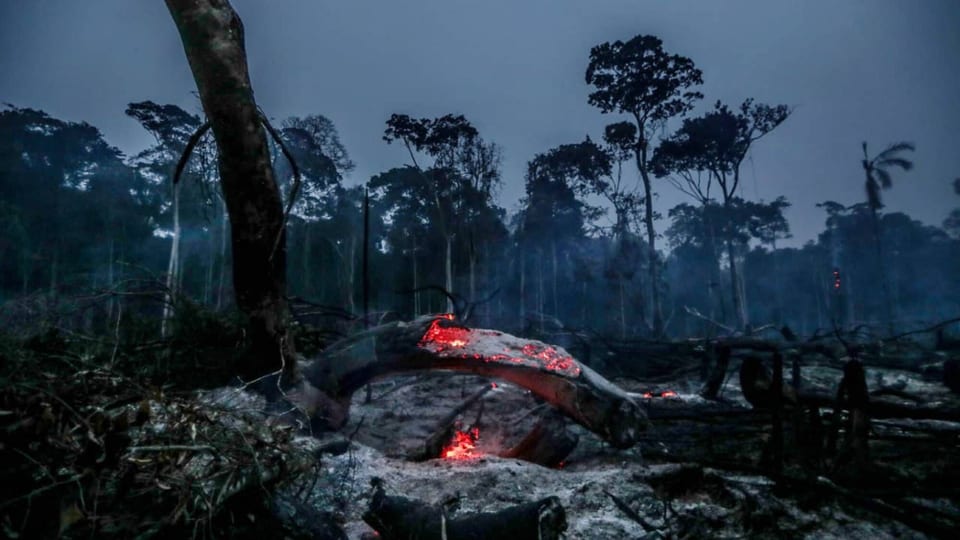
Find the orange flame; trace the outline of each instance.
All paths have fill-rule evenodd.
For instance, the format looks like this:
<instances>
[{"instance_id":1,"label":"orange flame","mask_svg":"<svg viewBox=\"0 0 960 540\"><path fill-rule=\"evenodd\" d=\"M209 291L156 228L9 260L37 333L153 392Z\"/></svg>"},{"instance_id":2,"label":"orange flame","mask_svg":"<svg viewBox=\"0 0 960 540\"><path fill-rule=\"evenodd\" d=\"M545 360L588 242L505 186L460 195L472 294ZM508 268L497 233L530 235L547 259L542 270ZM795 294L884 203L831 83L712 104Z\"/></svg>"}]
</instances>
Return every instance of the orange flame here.
<instances>
[{"instance_id":1,"label":"orange flame","mask_svg":"<svg viewBox=\"0 0 960 540\"><path fill-rule=\"evenodd\" d=\"M457 430L449 444L443 448L440 455L443 459L458 460L468 460L481 456L475 449L475 444L479 437L479 429L475 427L467 431Z\"/></svg>"}]
</instances>

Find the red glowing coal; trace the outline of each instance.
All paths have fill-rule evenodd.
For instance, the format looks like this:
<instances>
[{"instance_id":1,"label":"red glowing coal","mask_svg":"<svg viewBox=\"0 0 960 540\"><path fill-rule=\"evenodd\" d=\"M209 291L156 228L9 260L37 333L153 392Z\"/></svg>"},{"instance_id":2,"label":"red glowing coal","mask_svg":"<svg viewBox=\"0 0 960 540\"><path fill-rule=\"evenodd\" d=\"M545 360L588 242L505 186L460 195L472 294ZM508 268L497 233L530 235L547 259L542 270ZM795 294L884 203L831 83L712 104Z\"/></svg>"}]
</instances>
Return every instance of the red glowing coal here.
<instances>
[{"instance_id":1,"label":"red glowing coal","mask_svg":"<svg viewBox=\"0 0 960 540\"><path fill-rule=\"evenodd\" d=\"M667 390L659 393L647 392L642 393L642 397L646 399L657 398L675 398L680 396L677 393L671 390Z\"/></svg>"},{"instance_id":2,"label":"red glowing coal","mask_svg":"<svg viewBox=\"0 0 960 540\"><path fill-rule=\"evenodd\" d=\"M471 358L488 362L507 362L535 366L545 370L560 373L570 377L580 376L581 369L574 359L561 349L543 343L526 340L515 340L507 343L501 352L492 352L494 344L501 344L502 333L489 330L472 330L464 327L452 325L445 321L453 321L453 315L445 314L432 321L419 342L419 346L443 356L455 356L467 359Z\"/></svg>"},{"instance_id":3,"label":"red glowing coal","mask_svg":"<svg viewBox=\"0 0 960 540\"><path fill-rule=\"evenodd\" d=\"M440 454L443 459L455 460L460 461L473 459L481 456L474 446L479 438L479 429L475 427L466 431L456 430L449 444L442 449Z\"/></svg>"}]
</instances>

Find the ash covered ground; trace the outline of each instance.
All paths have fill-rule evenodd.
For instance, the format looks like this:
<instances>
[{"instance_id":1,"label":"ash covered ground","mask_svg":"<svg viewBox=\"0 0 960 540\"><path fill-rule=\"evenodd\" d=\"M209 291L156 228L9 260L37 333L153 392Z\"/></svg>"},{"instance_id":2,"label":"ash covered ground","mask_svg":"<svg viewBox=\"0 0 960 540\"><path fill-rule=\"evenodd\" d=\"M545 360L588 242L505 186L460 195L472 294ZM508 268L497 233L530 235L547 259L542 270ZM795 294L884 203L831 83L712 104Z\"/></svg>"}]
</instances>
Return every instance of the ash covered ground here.
<instances>
[{"instance_id":1,"label":"ash covered ground","mask_svg":"<svg viewBox=\"0 0 960 540\"><path fill-rule=\"evenodd\" d=\"M479 428L472 458L460 460L436 459L416 464L405 458L421 446L440 418L489 380L465 375L433 374L417 377L401 377L373 384L370 404L359 391L354 399L350 424L339 433L353 438L349 451L338 456L324 456L316 473L291 489L313 508L334 513L352 540L372 531L360 518L369 503L370 479L383 479L387 493L436 504L459 497L459 514L494 510L555 495L566 508L569 538L870 538L925 538L923 534L900 523L833 498L781 489L765 476L696 465L683 458L691 445L703 445L702 438L716 437L705 427L674 422L654 422L641 445L626 451L613 450L594 435L574 424L571 428L580 436L579 444L561 468L553 469L495 455L520 440L535 423L544 405L522 388L497 381L497 388L461 416L462 429ZM669 389L679 395L668 398L678 405L699 400L694 382L642 387L628 381L615 381L630 391L658 395ZM765 430L749 428L732 442L747 457L764 445ZM929 498L915 502L956 512L956 503L948 499ZM613 495L646 523L644 527L614 503ZM727 387L725 394L737 402L736 384ZM725 443L716 441L715 452L724 452Z\"/></svg>"}]
</instances>

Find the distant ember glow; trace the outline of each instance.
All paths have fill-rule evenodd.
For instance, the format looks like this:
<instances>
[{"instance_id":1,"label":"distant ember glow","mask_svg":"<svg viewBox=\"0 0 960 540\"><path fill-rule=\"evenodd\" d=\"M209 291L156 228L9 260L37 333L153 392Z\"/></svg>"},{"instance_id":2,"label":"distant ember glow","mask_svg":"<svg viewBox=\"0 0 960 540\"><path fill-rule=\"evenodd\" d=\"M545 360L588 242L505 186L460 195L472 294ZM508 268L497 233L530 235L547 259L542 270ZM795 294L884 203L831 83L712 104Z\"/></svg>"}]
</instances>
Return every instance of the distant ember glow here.
<instances>
[{"instance_id":1,"label":"distant ember glow","mask_svg":"<svg viewBox=\"0 0 960 540\"><path fill-rule=\"evenodd\" d=\"M475 448L476 441L479 439L479 429L475 427L467 431L457 430L449 444L441 450L440 456L444 459L460 461L473 459L482 456Z\"/></svg>"},{"instance_id":2,"label":"distant ember glow","mask_svg":"<svg viewBox=\"0 0 960 540\"><path fill-rule=\"evenodd\" d=\"M680 396L674 391L670 390L666 390L658 394L651 392L645 392L641 395L645 399L660 398L676 398Z\"/></svg>"}]
</instances>

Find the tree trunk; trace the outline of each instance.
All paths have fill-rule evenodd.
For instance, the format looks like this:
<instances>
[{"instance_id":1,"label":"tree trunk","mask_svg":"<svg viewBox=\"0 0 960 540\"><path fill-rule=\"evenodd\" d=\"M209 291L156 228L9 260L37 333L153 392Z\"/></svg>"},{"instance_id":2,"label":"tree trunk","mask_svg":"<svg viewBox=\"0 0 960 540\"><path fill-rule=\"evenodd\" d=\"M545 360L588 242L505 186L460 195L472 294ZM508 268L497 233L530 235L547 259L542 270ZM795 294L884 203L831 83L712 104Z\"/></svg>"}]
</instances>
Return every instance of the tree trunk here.
<instances>
[{"instance_id":1,"label":"tree trunk","mask_svg":"<svg viewBox=\"0 0 960 540\"><path fill-rule=\"evenodd\" d=\"M310 266L311 260L310 222L304 220L303 225L302 264L301 289L300 293L307 298L313 298L313 291L311 287L312 283L312 271Z\"/></svg>"},{"instance_id":2,"label":"tree trunk","mask_svg":"<svg viewBox=\"0 0 960 540\"><path fill-rule=\"evenodd\" d=\"M452 255L452 235L448 233L445 237L445 285L446 291L452 295L454 291L453 288ZM455 312L455 307L451 298L447 295L446 310L449 314Z\"/></svg>"},{"instance_id":3,"label":"tree trunk","mask_svg":"<svg viewBox=\"0 0 960 540\"><path fill-rule=\"evenodd\" d=\"M417 255L416 235L412 236L412 264L413 280L414 300L414 316L419 316L421 311L421 298L419 290Z\"/></svg>"},{"instance_id":4,"label":"tree trunk","mask_svg":"<svg viewBox=\"0 0 960 540\"><path fill-rule=\"evenodd\" d=\"M639 150L636 154L637 164L643 182L645 195L645 213L644 218L648 241L649 275L651 291L653 335L659 338L663 333L663 324L661 311L658 272L658 260L655 243L655 233L653 222L652 186L646 166L647 156L646 142L642 141Z\"/></svg>"},{"instance_id":5,"label":"tree trunk","mask_svg":"<svg viewBox=\"0 0 960 540\"><path fill-rule=\"evenodd\" d=\"M877 269L879 274L881 287L883 298L883 313L884 321L888 326L888 332L893 333L893 308L891 302L890 286L885 268L885 261L883 255L879 218L876 208L871 207L872 226L875 239L875 245L877 257Z\"/></svg>"},{"instance_id":6,"label":"tree trunk","mask_svg":"<svg viewBox=\"0 0 960 540\"><path fill-rule=\"evenodd\" d=\"M369 248L370 238L369 215L369 192L365 187L364 191L363 212L363 218L364 222L363 226L362 253L362 293L363 313L364 327L369 326L369 297L370 293L369 272Z\"/></svg>"},{"instance_id":7,"label":"tree trunk","mask_svg":"<svg viewBox=\"0 0 960 540\"><path fill-rule=\"evenodd\" d=\"M519 304L520 326L523 327L526 315L525 310L526 305L525 296L525 271L526 253L522 248L519 255L520 261L519 292Z\"/></svg>"},{"instance_id":8,"label":"tree trunk","mask_svg":"<svg viewBox=\"0 0 960 540\"><path fill-rule=\"evenodd\" d=\"M161 337L167 337L170 333L170 319L173 314L173 305L176 300L177 292L179 261L179 253L181 233L179 217L179 202L182 183L177 183L174 187L172 211L173 215L173 233L170 253L168 259L168 265L166 279L166 291L161 326Z\"/></svg>"},{"instance_id":9,"label":"tree trunk","mask_svg":"<svg viewBox=\"0 0 960 540\"><path fill-rule=\"evenodd\" d=\"M219 311L223 306L223 299L225 287L226 272L227 258L226 260L227 250L227 230L229 222L229 217L226 208L225 201L221 200L221 217L220 240L219 271L217 290L217 296L216 307Z\"/></svg>"},{"instance_id":10,"label":"tree trunk","mask_svg":"<svg viewBox=\"0 0 960 540\"><path fill-rule=\"evenodd\" d=\"M287 330L288 308L286 297L286 251L282 200L271 168L266 136L250 82L246 57L242 22L227 0L165 0L179 31L187 58L197 84L204 111L211 124L219 152L218 166L221 184L231 222L234 287L237 305L247 316L251 351L240 367L241 376L253 376L283 368L284 382L290 382L296 375L295 351Z\"/></svg>"},{"instance_id":11,"label":"tree trunk","mask_svg":"<svg viewBox=\"0 0 960 540\"><path fill-rule=\"evenodd\" d=\"M108 241L108 265L107 288L112 291L114 287L115 279L115 267L114 263L115 257L115 240L112 234ZM112 294L107 304L107 321L112 320L116 303L115 296Z\"/></svg>"},{"instance_id":12,"label":"tree trunk","mask_svg":"<svg viewBox=\"0 0 960 540\"><path fill-rule=\"evenodd\" d=\"M538 278L537 301L537 312L539 331L542 334L544 330L544 312L545 308L544 295L543 253L542 249L538 248L537 251L537 266Z\"/></svg>"},{"instance_id":13,"label":"tree trunk","mask_svg":"<svg viewBox=\"0 0 960 540\"><path fill-rule=\"evenodd\" d=\"M730 276L734 315L736 318L736 324L739 329L743 329L746 323L743 312L742 304L739 293L739 278L736 266L735 252L732 240L728 238L726 241Z\"/></svg>"},{"instance_id":14,"label":"tree trunk","mask_svg":"<svg viewBox=\"0 0 960 540\"><path fill-rule=\"evenodd\" d=\"M552 277L552 286L553 314L554 317L560 318L561 315L559 310L558 295L558 272L557 251L556 242L553 238L551 241Z\"/></svg>"}]
</instances>

